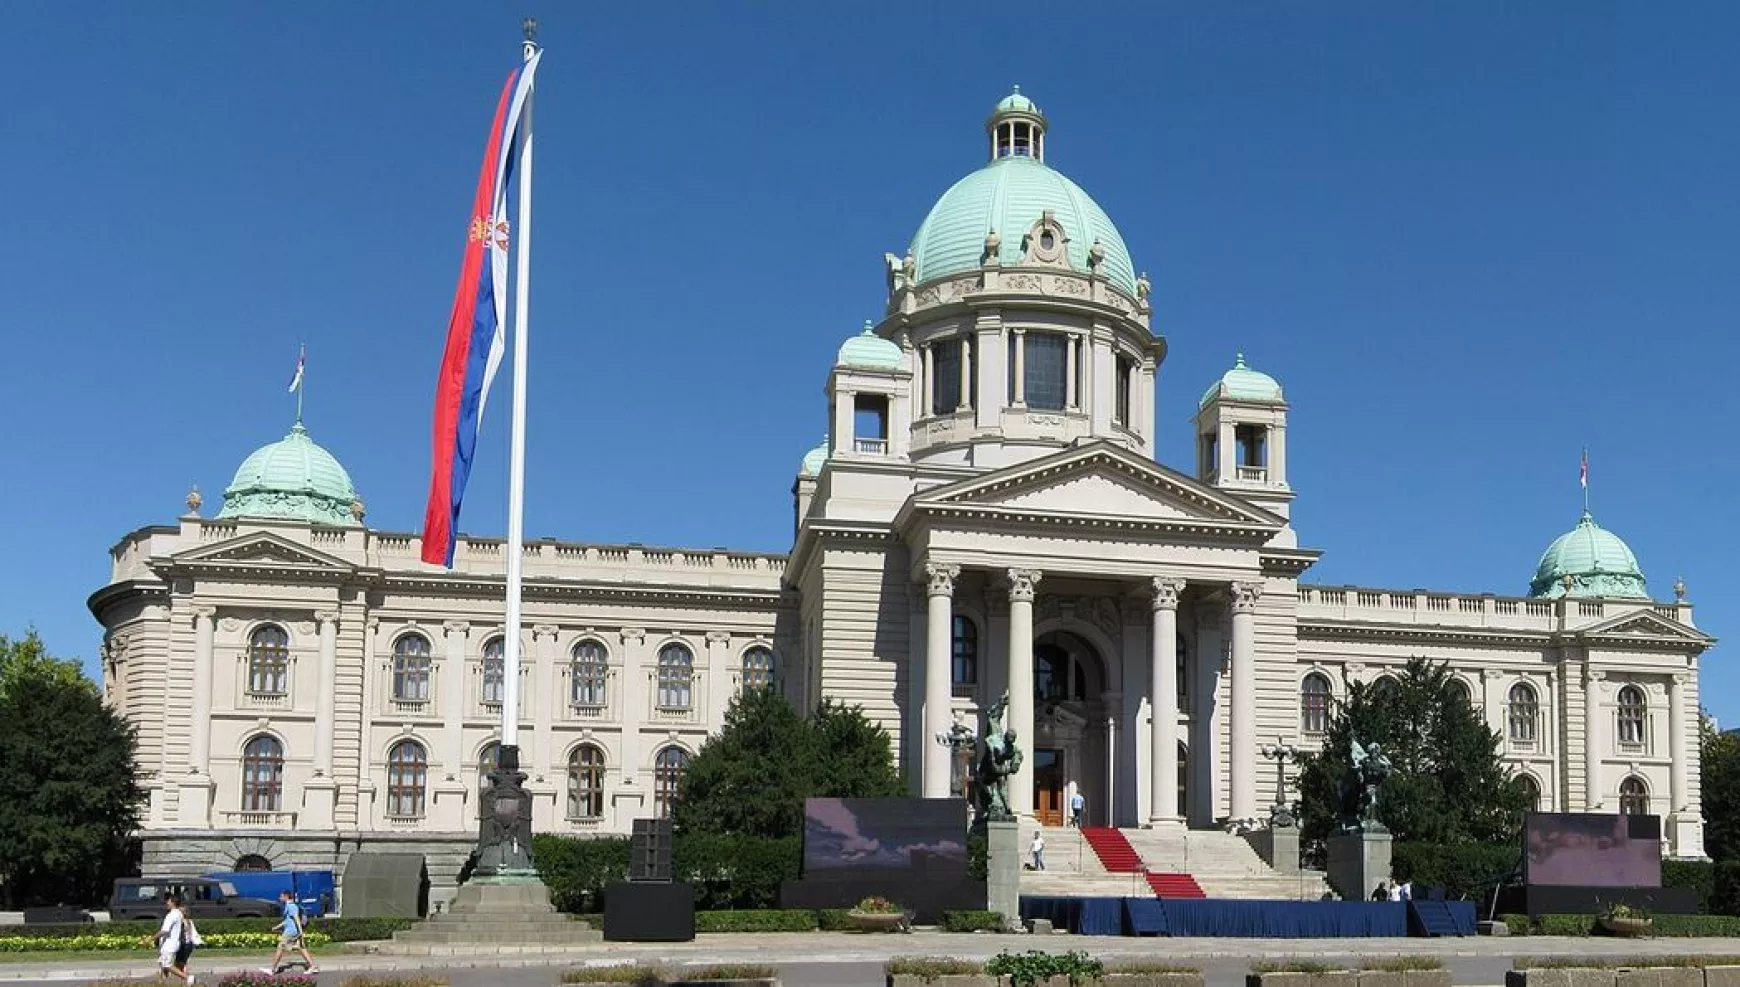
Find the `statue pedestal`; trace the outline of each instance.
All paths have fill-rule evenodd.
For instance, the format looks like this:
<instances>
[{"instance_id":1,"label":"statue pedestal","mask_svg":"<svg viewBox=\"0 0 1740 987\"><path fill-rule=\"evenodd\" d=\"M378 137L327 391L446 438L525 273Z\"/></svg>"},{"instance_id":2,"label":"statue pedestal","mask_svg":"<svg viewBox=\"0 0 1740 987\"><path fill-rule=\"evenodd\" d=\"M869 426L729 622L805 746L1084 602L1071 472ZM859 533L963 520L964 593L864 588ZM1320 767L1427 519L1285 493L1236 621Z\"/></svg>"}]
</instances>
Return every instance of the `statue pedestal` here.
<instances>
[{"instance_id":1,"label":"statue pedestal","mask_svg":"<svg viewBox=\"0 0 1740 987\"><path fill-rule=\"evenodd\" d=\"M1327 877L1333 889L1347 901L1367 900L1379 883L1388 883L1391 877L1392 837L1389 832L1355 832L1330 837L1327 841Z\"/></svg>"},{"instance_id":2,"label":"statue pedestal","mask_svg":"<svg viewBox=\"0 0 1740 987\"><path fill-rule=\"evenodd\" d=\"M1295 826L1272 826L1245 834L1244 838L1267 864L1279 874L1297 874L1300 870L1300 840L1299 829Z\"/></svg>"},{"instance_id":3,"label":"statue pedestal","mask_svg":"<svg viewBox=\"0 0 1740 987\"><path fill-rule=\"evenodd\" d=\"M1014 820L988 821L986 825L987 847L987 909L1002 915L1009 928L1018 930L1021 926L1019 910L1020 881L1022 864L1019 823Z\"/></svg>"}]
</instances>

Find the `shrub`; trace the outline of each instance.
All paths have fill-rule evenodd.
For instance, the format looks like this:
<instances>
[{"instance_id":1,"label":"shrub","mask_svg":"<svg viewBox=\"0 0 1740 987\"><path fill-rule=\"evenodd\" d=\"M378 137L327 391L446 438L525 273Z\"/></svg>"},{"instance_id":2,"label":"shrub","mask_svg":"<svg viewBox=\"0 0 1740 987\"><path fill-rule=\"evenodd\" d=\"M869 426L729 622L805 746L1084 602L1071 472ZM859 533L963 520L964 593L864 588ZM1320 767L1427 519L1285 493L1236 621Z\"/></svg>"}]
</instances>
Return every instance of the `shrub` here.
<instances>
[{"instance_id":1,"label":"shrub","mask_svg":"<svg viewBox=\"0 0 1740 987\"><path fill-rule=\"evenodd\" d=\"M1001 913L984 910L962 910L958 911L944 911L941 916L943 931L960 933L973 932L992 932L1001 933L1007 931L1005 920Z\"/></svg>"},{"instance_id":2,"label":"shrub","mask_svg":"<svg viewBox=\"0 0 1740 987\"><path fill-rule=\"evenodd\" d=\"M1714 914L1729 916L1740 916L1740 859L1727 859L1718 861L1712 866L1711 885L1711 894L1707 904L1708 911Z\"/></svg>"},{"instance_id":3,"label":"shrub","mask_svg":"<svg viewBox=\"0 0 1740 987\"><path fill-rule=\"evenodd\" d=\"M1593 934L1594 928L1593 917L1585 915L1541 915L1536 917L1534 924L1534 934L1556 936L1587 936Z\"/></svg>"},{"instance_id":4,"label":"shrub","mask_svg":"<svg viewBox=\"0 0 1740 987\"><path fill-rule=\"evenodd\" d=\"M1374 958L1362 958L1358 963L1358 968L1363 971L1368 971L1398 973L1412 971L1432 971L1441 969L1443 964L1440 958L1435 956L1410 955L1406 956L1399 955L1390 957Z\"/></svg>"},{"instance_id":5,"label":"shrub","mask_svg":"<svg viewBox=\"0 0 1740 987\"><path fill-rule=\"evenodd\" d=\"M678 971L672 983L689 983L705 981L718 981L772 979L777 977L777 969L770 966L747 964L722 964Z\"/></svg>"},{"instance_id":6,"label":"shrub","mask_svg":"<svg viewBox=\"0 0 1740 987\"><path fill-rule=\"evenodd\" d=\"M387 940L396 932L414 927L419 920L412 918L379 917L375 918L341 918L319 919L308 924L308 930L326 935L334 943ZM201 922L200 927L202 934L206 929L206 924Z\"/></svg>"},{"instance_id":7,"label":"shrub","mask_svg":"<svg viewBox=\"0 0 1740 987\"><path fill-rule=\"evenodd\" d=\"M817 926L821 931L852 931L858 928L850 917L850 909L823 909L816 912Z\"/></svg>"},{"instance_id":8,"label":"shrub","mask_svg":"<svg viewBox=\"0 0 1740 987\"><path fill-rule=\"evenodd\" d=\"M1045 953L1039 950L1019 954L1002 952L984 964L984 972L992 976L1009 976L1012 987L1033 987L1056 976L1066 976L1072 985L1098 977L1104 972L1101 962L1079 951L1060 954Z\"/></svg>"},{"instance_id":9,"label":"shrub","mask_svg":"<svg viewBox=\"0 0 1740 987\"><path fill-rule=\"evenodd\" d=\"M1498 916L1498 920L1504 923L1511 935L1529 935L1531 931L1531 924L1527 915L1511 914L1503 914Z\"/></svg>"},{"instance_id":10,"label":"shrub","mask_svg":"<svg viewBox=\"0 0 1740 987\"><path fill-rule=\"evenodd\" d=\"M1322 974L1334 972L1339 968L1319 961L1293 960L1280 960L1260 962L1252 965L1251 970L1253 974L1283 973Z\"/></svg>"},{"instance_id":11,"label":"shrub","mask_svg":"<svg viewBox=\"0 0 1740 987\"><path fill-rule=\"evenodd\" d=\"M238 971L220 975L217 981L218 987L318 987L316 978L306 975L278 975L255 971Z\"/></svg>"},{"instance_id":12,"label":"shrub","mask_svg":"<svg viewBox=\"0 0 1740 987\"><path fill-rule=\"evenodd\" d=\"M976 961L945 957L894 957L885 964L885 974L891 977L897 975L913 976L927 982L949 975L978 975L986 972L986 965Z\"/></svg>"},{"instance_id":13,"label":"shrub","mask_svg":"<svg viewBox=\"0 0 1740 987\"><path fill-rule=\"evenodd\" d=\"M634 987L661 987L665 982L665 975L660 968L638 964L594 967L566 971L560 981L565 984L622 984Z\"/></svg>"},{"instance_id":14,"label":"shrub","mask_svg":"<svg viewBox=\"0 0 1740 987\"><path fill-rule=\"evenodd\" d=\"M712 933L784 932L804 932L815 931L818 925L816 913L806 910L759 909L755 910L731 910L699 912L695 916L697 932Z\"/></svg>"},{"instance_id":15,"label":"shrub","mask_svg":"<svg viewBox=\"0 0 1740 987\"><path fill-rule=\"evenodd\" d=\"M975 831L969 835L967 843L968 863L968 876L976 880L986 880L988 873L988 839L984 831Z\"/></svg>"},{"instance_id":16,"label":"shrub","mask_svg":"<svg viewBox=\"0 0 1740 987\"><path fill-rule=\"evenodd\" d=\"M107 933L78 936L34 937L26 936L11 936L0 938L0 953L98 951L154 950L155 946L149 935ZM278 935L268 932L207 933L200 929L208 949L274 949L278 943ZM331 941L325 934L309 932L304 941L309 947L325 945Z\"/></svg>"},{"instance_id":17,"label":"shrub","mask_svg":"<svg viewBox=\"0 0 1740 987\"><path fill-rule=\"evenodd\" d=\"M79 937L95 935L117 935L137 938L153 936L159 927L158 921L124 921L119 922L73 924L0 926L0 939ZM390 938L393 932L414 926L417 920L408 918L322 918L308 924L309 933L319 933L332 942L372 941ZM209 939L212 934L246 933L275 934L278 919L238 919L198 918L195 922L201 934ZM8 947L0 945L0 952Z\"/></svg>"},{"instance_id":18,"label":"shrub","mask_svg":"<svg viewBox=\"0 0 1740 987\"><path fill-rule=\"evenodd\" d=\"M539 834L533 837L533 851L539 876L550 889L553 904L560 910L570 912L601 909L604 890L609 884L625 880L628 873L630 850L628 839L617 837L589 839Z\"/></svg>"},{"instance_id":19,"label":"shrub","mask_svg":"<svg viewBox=\"0 0 1740 987\"><path fill-rule=\"evenodd\" d=\"M1708 861L1676 860L1662 860L1662 887L1667 888L1688 888L1696 892L1699 914L1709 913L1715 887L1715 865Z\"/></svg>"},{"instance_id":20,"label":"shrub","mask_svg":"<svg viewBox=\"0 0 1740 987\"><path fill-rule=\"evenodd\" d=\"M801 838L769 839L753 836L730 836L702 833L686 833L673 839L673 872L678 878L690 881L696 888L697 907L703 909L758 909L776 907L781 882L797 879L801 873Z\"/></svg>"}]
</instances>

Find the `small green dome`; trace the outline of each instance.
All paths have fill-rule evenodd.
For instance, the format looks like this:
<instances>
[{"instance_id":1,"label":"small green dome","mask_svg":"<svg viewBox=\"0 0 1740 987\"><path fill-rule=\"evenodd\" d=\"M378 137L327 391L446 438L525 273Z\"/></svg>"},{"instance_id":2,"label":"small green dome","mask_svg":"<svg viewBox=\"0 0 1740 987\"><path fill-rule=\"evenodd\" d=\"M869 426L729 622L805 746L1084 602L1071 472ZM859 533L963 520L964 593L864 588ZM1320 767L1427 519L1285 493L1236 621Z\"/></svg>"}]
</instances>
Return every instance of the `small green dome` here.
<instances>
[{"instance_id":1,"label":"small green dome","mask_svg":"<svg viewBox=\"0 0 1740 987\"><path fill-rule=\"evenodd\" d=\"M350 477L336 458L312 440L299 420L284 439L258 449L241 464L225 494L219 518L279 518L333 525L357 525L353 509L359 502Z\"/></svg>"},{"instance_id":2,"label":"small green dome","mask_svg":"<svg viewBox=\"0 0 1740 987\"><path fill-rule=\"evenodd\" d=\"M881 370L901 370L905 364L904 354L898 345L875 334L871 324L867 321L862 332L846 341L838 351L836 366Z\"/></svg>"},{"instance_id":3,"label":"small green dome","mask_svg":"<svg viewBox=\"0 0 1740 987\"><path fill-rule=\"evenodd\" d=\"M829 440L825 435L823 441L803 457L800 467L800 476L818 476L829 457Z\"/></svg>"},{"instance_id":4,"label":"small green dome","mask_svg":"<svg viewBox=\"0 0 1740 987\"><path fill-rule=\"evenodd\" d=\"M1042 117L1043 115L1039 108L1032 100L1021 93L1019 85L1015 85L1011 94L1000 101L994 109L994 113L1026 113Z\"/></svg>"},{"instance_id":5,"label":"small green dome","mask_svg":"<svg viewBox=\"0 0 1740 987\"><path fill-rule=\"evenodd\" d=\"M1235 366L1225 374L1205 392L1198 407L1205 407L1216 399L1222 399L1251 402L1284 403L1281 385L1271 376L1248 368L1241 353L1237 355Z\"/></svg>"},{"instance_id":6,"label":"small green dome","mask_svg":"<svg viewBox=\"0 0 1740 987\"><path fill-rule=\"evenodd\" d=\"M914 236L910 250L916 262L915 276L918 282L979 269L989 233L995 232L1001 240L997 255L1002 265L1015 265L1021 258L1023 239L1046 211L1052 212L1068 238L1067 256L1071 266L1079 272L1089 272L1089 252L1097 240L1104 251L1103 269L1109 282L1131 296L1137 294L1134 268L1124 240L1109 217L1084 190L1038 157L1020 153L996 158L986 166L962 178L939 198ZM999 103L992 117L993 129L1004 113L1029 113L1042 118L1036 105L1017 91Z\"/></svg>"},{"instance_id":7,"label":"small green dome","mask_svg":"<svg viewBox=\"0 0 1740 987\"><path fill-rule=\"evenodd\" d=\"M1530 596L1539 598L1584 597L1603 597L1648 599L1645 578L1632 551L1621 538L1597 525L1586 509L1576 527L1553 541L1542 556L1530 588Z\"/></svg>"}]
</instances>

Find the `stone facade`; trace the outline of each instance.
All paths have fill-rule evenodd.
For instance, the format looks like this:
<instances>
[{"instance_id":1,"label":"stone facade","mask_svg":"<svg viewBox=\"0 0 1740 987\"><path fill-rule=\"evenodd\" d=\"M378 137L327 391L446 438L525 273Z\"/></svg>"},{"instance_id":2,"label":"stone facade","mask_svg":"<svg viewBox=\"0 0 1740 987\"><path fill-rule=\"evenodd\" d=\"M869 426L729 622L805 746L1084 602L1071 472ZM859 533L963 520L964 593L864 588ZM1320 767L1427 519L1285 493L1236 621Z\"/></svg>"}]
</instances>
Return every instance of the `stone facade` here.
<instances>
[{"instance_id":1,"label":"stone facade","mask_svg":"<svg viewBox=\"0 0 1740 987\"><path fill-rule=\"evenodd\" d=\"M727 704L746 684L769 683L805 708L826 696L860 705L891 733L917 795L947 796L951 762L936 737L1009 691L1009 721L1030 753L1011 793L1020 813L1055 822L1076 791L1086 796L1088 822L1165 828L1260 827L1276 797L1261 744L1318 742L1334 697L1422 655L1449 663L1547 810L1646 811L1663 816L1670 853L1702 855L1697 779L1698 656L1710 646L1685 603L1588 595L1581 586L1644 585L1627 548L1587 518L1573 541L1589 572L1541 567L1546 592L1527 597L1299 584L1320 553L1301 546L1290 520L1286 404L1276 381L1240 363L1203 396L1195 422L1198 460L1185 472L1154 461L1156 393L1168 342L1152 331L1148 281L1108 278L1103 244L1069 250L1071 202L1049 209L1039 161L997 179L996 214L1022 225L987 234L979 268L927 277L917 261L890 256L888 309L869 337L853 337L827 379L829 442L806 457L793 488L795 540L788 556L535 541L525 546L521 748L540 832L626 834L633 819L661 813L687 756L721 725ZM473 838L480 785L500 732L505 545L499 539L461 538L451 570L422 564L419 538L365 527L360 500L346 522L246 507L354 496L335 460L326 486L297 487L318 450L299 425L292 437L249 458L217 520L200 517L197 497L176 525L136 530L113 548L111 580L90 602L105 630L104 679L110 701L140 729L148 870L220 870L255 855L275 866L336 867L357 849L423 848L438 892L449 888ZM987 126L998 154L1043 150L1043 116L1030 104ZM936 215L926 228L983 229L981 217ZM1609 579L1601 559L1620 558L1636 579Z\"/></svg>"}]
</instances>

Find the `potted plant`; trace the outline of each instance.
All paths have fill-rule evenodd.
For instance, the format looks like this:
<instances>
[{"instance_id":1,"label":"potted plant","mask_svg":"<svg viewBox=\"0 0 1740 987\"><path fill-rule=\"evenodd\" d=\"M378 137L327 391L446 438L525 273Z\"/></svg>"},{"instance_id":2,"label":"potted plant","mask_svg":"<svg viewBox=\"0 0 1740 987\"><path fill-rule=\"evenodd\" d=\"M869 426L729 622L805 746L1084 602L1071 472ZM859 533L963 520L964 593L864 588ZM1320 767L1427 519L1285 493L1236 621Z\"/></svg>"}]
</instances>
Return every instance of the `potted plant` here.
<instances>
[{"instance_id":1,"label":"potted plant","mask_svg":"<svg viewBox=\"0 0 1740 987\"><path fill-rule=\"evenodd\" d=\"M1652 928L1652 920L1645 911L1617 902L1608 906L1599 914L1597 922L1601 929L1611 935L1626 937L1635 937L1647 935Z\"/></svg>"},{"instance_id":2,"label":"potted plant","mask_svg":"<svg viewBox=\"0 0 1740 987\"><path fill-rule=\"evenodd\" d=\"M908 916L899 905L881 896L871 896L863 899L848 912L848 917L855 930L869 932L883 932L910 931Z\"/></svg>"}]
</instances>

